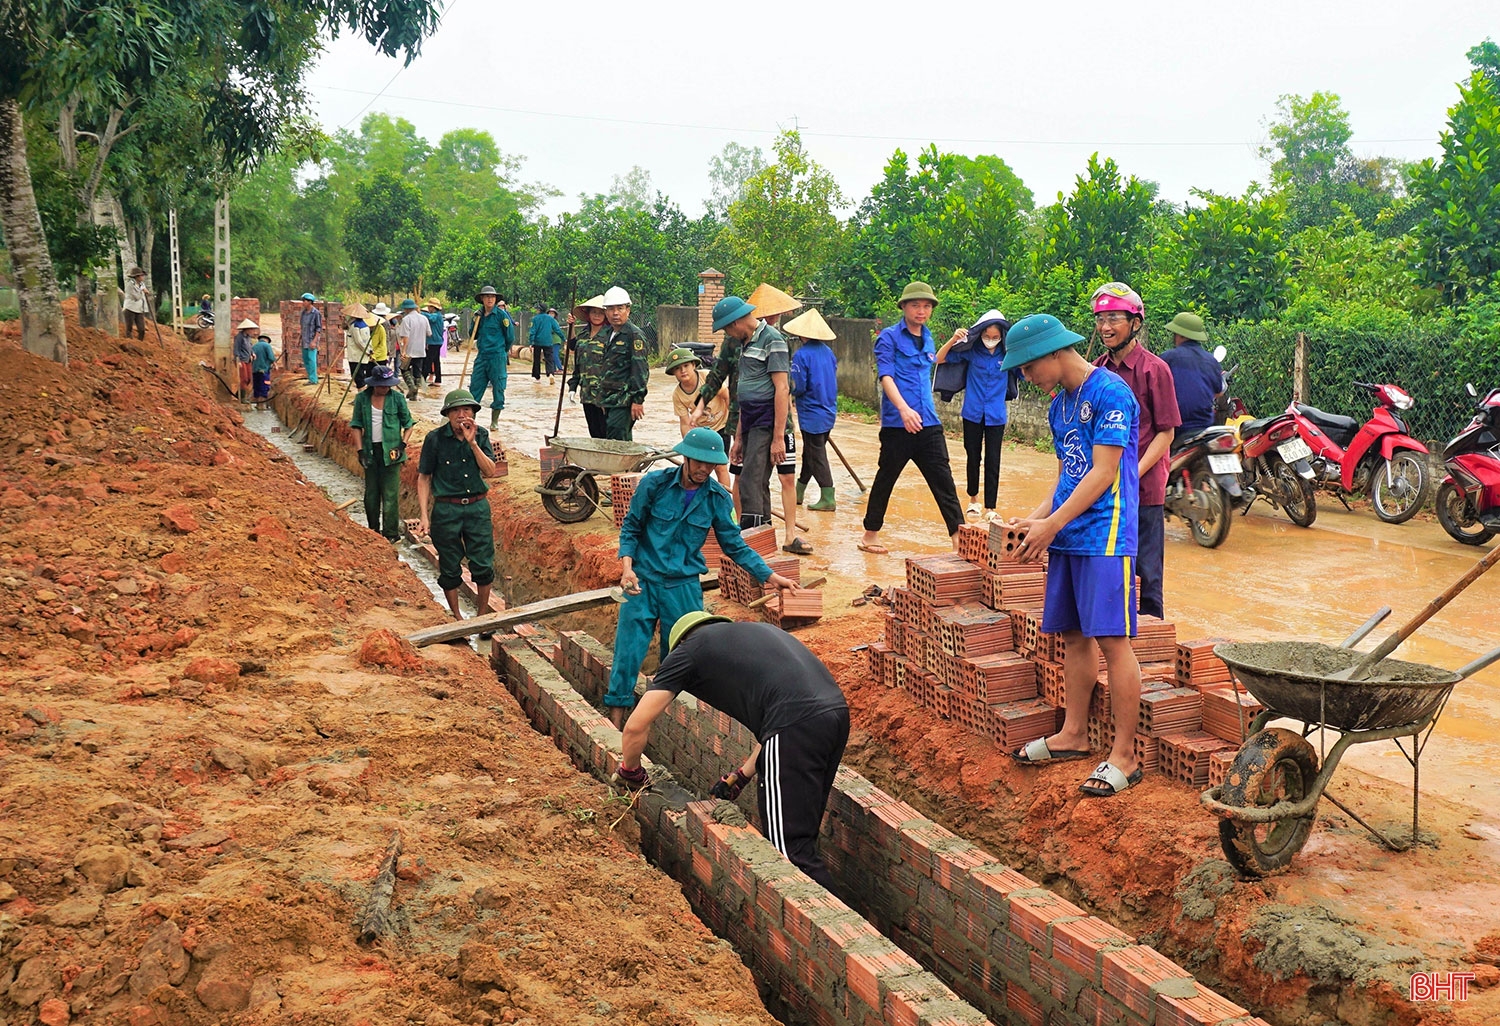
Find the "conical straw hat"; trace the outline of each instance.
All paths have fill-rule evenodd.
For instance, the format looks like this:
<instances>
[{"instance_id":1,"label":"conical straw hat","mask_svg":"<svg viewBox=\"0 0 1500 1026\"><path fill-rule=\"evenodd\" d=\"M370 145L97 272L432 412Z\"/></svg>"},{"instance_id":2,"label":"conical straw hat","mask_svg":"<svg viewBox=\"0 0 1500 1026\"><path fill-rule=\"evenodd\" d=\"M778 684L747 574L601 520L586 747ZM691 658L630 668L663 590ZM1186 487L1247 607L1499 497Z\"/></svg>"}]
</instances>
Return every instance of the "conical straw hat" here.
<instances>
[{"instance_id":1,"label":"conical straw hat","mask_svg":"<svg viewBox=\"0 0 1500 1026\"><path fill-rule=\"evenodd\" d=\"M758 317L765 317L788 313L801 308L802 304L786 293L767 283L762 283L748 296L748 301L754 308L754 314Z\"/></svg>"},{"instance_id":2,"label":"conical straw hat","mask_svg":"<svg viewBox=\"0 0 1500 1026\"><path fill-rule=\"evenodd\" d=\"M825 341L833 341L838 337L815 307L780 326L783 333L806 339Z\"/></svg>"},{"instance_id":3,"label":"conical straw hat","mask_svg":"<svg viewBox=\"0 0 1500 1026\"><path fill-rule=\"evenodd\" d=\"M258 324L253 320L247 318L236 327L240 329L249 328L257 328Z\"/></svg>"}]
</instances>

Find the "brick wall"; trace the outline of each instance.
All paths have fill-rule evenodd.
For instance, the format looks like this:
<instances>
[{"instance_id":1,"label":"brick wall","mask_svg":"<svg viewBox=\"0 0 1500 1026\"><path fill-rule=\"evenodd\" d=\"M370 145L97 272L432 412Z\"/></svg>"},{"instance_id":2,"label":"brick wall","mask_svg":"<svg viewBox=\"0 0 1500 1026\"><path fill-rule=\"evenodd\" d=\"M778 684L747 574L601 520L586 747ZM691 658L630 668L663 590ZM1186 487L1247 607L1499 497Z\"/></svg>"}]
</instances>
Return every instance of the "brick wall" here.
<instances>
[{"instance_id":1,"label":"brick wall","mask_svg":"<svg viewBox=\"0 0 1500 1026\"><path fill-rule=\"evenodd\" d=\"M258 299L253 297L233 297L231 301L231 331L237 331L237 326L247 318L260 324L261 320L260 304Z\"/></svg>"},{"instance_id":2,"label":"brick wall","mask_svg":"<svg viewBox=\"0 0 1500 1026\"><path fill-rule=\"evenodd\" d=\"M844 945L843 992L881 1001L881 1022L915 1021L904 1014L913 957L966 1001L996 1021L1062 1026L1086 1023L1126 1026L1265 1026L1264 1021L1195 982L1188 971L1104 921L1071 904L843 767L838 771L819 847L839 885L840 897L826 900L858 912L880 937L896 941L898 959L886 946ZM653 728L647 755L695 793L706 793L724 769L747 757L754 740L739 722L684 693ZM534 640L529 665L540 669L543 651L588 707L603 697L610 669L610 651L582 632L564 632L556 642ZM700 860L681 848L662 847L653 858L677 858L694 903L712 895L693 895L694 886L707 887L721 868L732 880L737 868L720 864L726 840L704 825L705 841ZM779 946L790 932L783 896L781 934L766 933L765 944ZM730 916L718 921L707 911L706 920L734 939ZM738 804L754 820L753 796L747 790ZM781 862L783 871L803 876ZM739 901L743 888L728 895Z\"/></svg>"},{"instance_id":3,"label":"brick wall","mask_svg":"<svg viewBox=\"0 0 1500 1026\"><path fill-rule=\"evenodd\" d=\"M322 313L324 325L323 342L319 350L318 365L321 372L347 373L344 354L345 340L342 313L342 303L325 301L315 304ZM303 305L301 300L284 300L279 303L282 327L283 363L296 374L305 376L301 358L301 332L300 317Z\"/></svg>"},{"instance_id":4,"label":"brick wall","mask_svg":"<svg viewBox=\"0 0 1500 1026\"><path fill-rule=\"evenodd\" d=\"M712 267L700 273L697 322L698 323L697 342L716 345L722 338L722 332L714 332L712 326L712 307L725 296L725 275Z\"/></svg>"}]
</instances>

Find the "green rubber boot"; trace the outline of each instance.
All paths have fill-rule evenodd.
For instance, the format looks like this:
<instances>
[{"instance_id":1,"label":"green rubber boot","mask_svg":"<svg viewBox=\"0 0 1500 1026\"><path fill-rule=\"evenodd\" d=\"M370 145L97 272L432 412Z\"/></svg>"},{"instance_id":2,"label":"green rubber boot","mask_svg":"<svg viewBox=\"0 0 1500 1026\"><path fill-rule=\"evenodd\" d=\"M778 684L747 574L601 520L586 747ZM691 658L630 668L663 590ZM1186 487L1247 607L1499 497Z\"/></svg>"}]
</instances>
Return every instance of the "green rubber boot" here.
<instances>
[{"instance_id":1,"label":"green rubber boot","mask_svg":"<svg viewBox=\"0 0 1500 1026\"><path fill-rule=\"evenodd\" d=\"M831 486L825 489L820 489L820 495L817 502L809 504L806 508L813 511L833 511L836 509L835 498L835 489Z\"/></svg>"},{"instance_id":2,"label":"green rubber boot","mask_svg":"<svg viewBox=\"0 0 1500 1026\"><path fill-rule=\"evenodd\" d=\"M808 482L799 480L796 485L796 503L802 506Z\"/></svg>"}]
</instances>

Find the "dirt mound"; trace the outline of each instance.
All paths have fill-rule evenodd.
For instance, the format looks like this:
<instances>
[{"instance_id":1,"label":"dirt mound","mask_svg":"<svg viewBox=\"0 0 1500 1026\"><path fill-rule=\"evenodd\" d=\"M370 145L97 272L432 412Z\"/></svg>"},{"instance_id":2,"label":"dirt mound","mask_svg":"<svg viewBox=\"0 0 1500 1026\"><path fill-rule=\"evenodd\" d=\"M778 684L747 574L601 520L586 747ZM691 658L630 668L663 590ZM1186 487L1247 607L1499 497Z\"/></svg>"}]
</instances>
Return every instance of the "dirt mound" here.
<instances>
[{"instance_id":1,"label":"dirt mound","mask_svg":"<svg viewBox=\"0 0 1500 1026\"><path fill-rule=\"evenodd\" d=\"M425 592L381 538L348 528L325 498L213 397L195 351L173 335L162 346L124 341L70 324L71 367L64 369L20 352L14 324L0 330L0 628L0 1020L208 1023L248 1010L255 1021L480 1023L769 1022L745 966L694 919L676 887L643 863L629 837L612 832L622 803L573 769L551 744L533 733L487 667L470 650L444 646L416 655L399 636L447 617L429 602L395 605ZM393 907L394 935L368 948L356 944L357 922L391 833L405 840Z\"/></svg>"}]
</instances>

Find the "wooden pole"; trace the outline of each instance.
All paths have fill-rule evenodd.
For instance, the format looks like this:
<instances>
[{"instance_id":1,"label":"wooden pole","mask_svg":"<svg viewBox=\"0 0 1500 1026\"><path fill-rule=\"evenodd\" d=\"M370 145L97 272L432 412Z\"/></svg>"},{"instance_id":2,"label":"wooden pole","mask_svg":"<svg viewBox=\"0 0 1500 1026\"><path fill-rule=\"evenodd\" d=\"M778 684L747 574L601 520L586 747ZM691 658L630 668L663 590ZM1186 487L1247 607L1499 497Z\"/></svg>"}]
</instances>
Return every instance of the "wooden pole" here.
<instances>
[{"instance_id":1,"label":"wooden pole","mask_svg":"<svg viewBox=\"0 0 1500 1026\"><path fill-rule=\"evenodd\" d=\"M1293 401L1305 403L1310 395L1310 377L1308 365L1308 351L1307 338L1305 332L1298 332L1295 339L1293 375Z\"/></svg>"}]
</instances>

